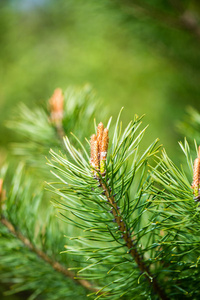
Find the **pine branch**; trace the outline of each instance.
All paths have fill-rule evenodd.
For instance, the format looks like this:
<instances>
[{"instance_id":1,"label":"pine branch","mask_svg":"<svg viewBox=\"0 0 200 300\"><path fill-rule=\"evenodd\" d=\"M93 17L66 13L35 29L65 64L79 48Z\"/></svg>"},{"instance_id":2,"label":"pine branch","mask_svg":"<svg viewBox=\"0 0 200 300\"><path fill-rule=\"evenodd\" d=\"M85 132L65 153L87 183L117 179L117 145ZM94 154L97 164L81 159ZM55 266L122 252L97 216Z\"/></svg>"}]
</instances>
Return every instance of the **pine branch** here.
<instances>
[{"instance_id":1,"label":"pine branch","mask_svg":"<svg viewBox=\"0 0 200 300\"><path fill-rule=\"evenodd\" d=\"M71 279L75 282L79 284L88 290L95 292L98 292L98 290L92 287L92 286L89 282L85 280L75 279L75 275L72 271L68 270L62 265L58 262L53 260L45 253L33 245L28 238L18 231L16 229L12 224L13 223L9 222L2 214L0 221L9 231L12 234L18 239L28 248L33 252L39 257L47 263L52 266L53 269L58 272Z\"/></svg>"},{"instance_id":2,"label":"pine branch","mask_svg":"<svg viewBox=\"0 0 200 300\"><path fill-rule=\"evenodd\" d=\"M200 230L200 220L199 209L197 184L199 188L199 177L196 183L196 169L192 170L194 158L192 159L189 145L185 139L184 144L180 143L182 150L185 155L187 164L187 168L178 168L169 158L165 150L163 150L162 156L158 158L157 166L151 174L153 183L150 187L152 195L150 202L152 203L148 211L158 215L157 221L157 225L163 236L159 243L161 251L157 251L157 259L163 262L163 268L169 269L168 276L172 276L174 284L170 288L174 295L179 295L180 290L186 295L192 299L198 298L199 292L199 262ZM191 279L191 287L187 284ZM192 172L194 176L192 185ZM174 276L174 268L177 273Z\"/></svg>"},{"instance_id":3,"label":"pine branch","mask_svg":"<svg viewBox=\"0 0 200 300\"><path fill-rule=\"evenodd\" d=\"M1 280L10 286L12 282L19 282L11 287L11 291L5 293L16 293L20 291L28 290L34 293L30 296L35 299L33 295L36 293L43 294L44 299L60 299L68 295L84 295L89 291L96 293L100 291L95 288L85 279L76 279L74 273L66 268L69 262L64 259L58 256L60 245L63 247L64 240L61 226L51 218L52 212L52 206L48 207L45 204L45 211L41 212L40 205L43 205L45 198L37 182L37 189L34 185L35 181L29 176L25 178L25 171L22 165L19 165L17 169L14 177L8 185L0 180L0 230L1 237L0 244L0 251L1 271L4 275ZM56 285L59 280L61 291L57 291L57 295L48 295L49 291ZM9 175L6 170L0 170L6 182ZM40 285L41 276L46 277ZM38 220L42 216L42 226ZM52 280L56 281L52 286ZM5 194L5 185L7 192ZM20 272L17 271L20 266Z\"/></svg>"},{"instance_id":4,"label":"pine branch","mask_svg":"<svg viewBox=\"0 0 200 300\"><path fill-rule=\"evenodd\" d=\"M100 186L103 190L106 197L112 208L112 213L120 231L125 242L125 244L129 250L129 252L134 259L142 273L144 273L146 277L149 282L153 287L155 293L159 295L160 299L166 300L169 299L162 288L161 288L156 279L151 273L148 267L145 265L143 257L138 253L136 246L133 239L131 237L130 230L126 225L124 221L119 208L117 204L113 195L111 195L110 189L107 185L103 180L99 178L99 182Z\"/></svg>"},{"instance_id":5,"label":"pine branch","mask_svg":"<svg viewBox=\"0 0 200 300\"><path fill-rule=\"evenodd\" d=\"M156 278L154 278L149 269L145 264L143 257L139 253L133 239L132 240L131 235L130 228L128 228L121 213L113 194L112 189L109 185L109 177L106 182L104 179L106 172L106 162L108 147L109 140L108 133L108 129L104 127L102 121L97 128L97 135L93 134L90 141L91 147L91 155L90 162L91 166L95 169L94 173L94 177L99 183L99 187L103 189L103 194L106 198L108 202L111 206L111 211L114 217L114 220L118 226L119 231L121 232L121 236L125 242L125 246L129 249L129 253L134 259L137 265L141 272L145 274L145 276L149 282L153 287L155 293L159 295L160 298L164 300L168 298L164 292L159 285ZM118 199L119 202L122 199Z\"/></svg>"},{"instance_id":6,"label":"pine branch","mask_svg":"<svg viewBox=\"0 0 200 300\"><path fill-rule=\"evenodd\" d=\"M159 147L156 148L157 141L153 142L139 158L138 153L138 148L144 134L144 129L137 135L135 134L141 123L141 119L136 116L134 121L129 123L123 134L118 117L114 132L111 149L107 160L108 134L108 129L103 127L101 122L97 128L97 136L92 134L91 141L91 151L90 166L88 166L88 155L81 142L79 142L84 155L69 143L69 139L65 137L65 143L72 160L57 154L51 150L52 157L55 163L50 165L60 173L60 175L53 173L63 184L63 188L59 183L59 188L52 186L55 192L61 197L62 201L59 206L68 211L71 210L72 214L81 220L78 224L73 218L66 216L70 223L71 223L87 232L94 232L91 236L87 235L85 239L77 238L76 240L83 245L88 244L87 248L75 248L66 246L68 253L81 255L85 252L94 263L87 267L80 270L82 272L93 267L101 261L105 260L104 264L113 265L111 270L120 265L120 270L117 272L125 272L124 275L127 279L127 289L125 284L121 285L121 293L119 283L115 278L112 283L105 286L105 297L113 296L120 297L120 293L123 294L131 293L137 285L133 286L133 282L136 281L137 275L136 274L128 276L125 271L128 266L124 265L129 261L130 265L127 272L133 272L137 265L139 273L145 276L150 287L159 298L164 299L169 299L158 283L158 265L153 276L150 270L151 263L143 257L142 252L145 253L146 244L141 252L137 250L137 244L140 238L146 235L146 228L142 229L139 224L142 216L145 211L146 201L146 186L148 186L148 173L146 172L147 160L157 152ZM141 169L141 178L138 184L138 190L134 198L130 201L128 196L135 174ZM108 247L99 246L99 250L91 248L90 242L95 240L100 242L113 241ZM133 163L129 170L126 163L128 158L133 154ZM136 230L135 234L136 240L132 240L131 235L138 225L138 235ZM121 249L122 255L121 259L118 258L118 253L117 249ZM114 288L106 288L112 284L114 285L118 283L118 287ZM127 255L131 255L132 259L130 260ZM126 256L123 256L124 251L126 251ZM117 242L119 246L113 246ZM132 279L132 284L128 282ZM151 265L152 269L156 267ZM110 218L114 215L114 219ZM114 224L114 228L110 223ZM113 250L108 248L113 247ZM91 179L91 172L93 175ZM99 183L97 186L97 179Z\"/></svg>"},{"instance_id":7,"label":"pine branch","mask_svg":"<svg viewBox=\"0 0 200 300\"><path fill-rule=\"evenodd\" d=\"M96 101L95 92L89 84L79 88L70 87L64 92L64 96L60 89L56 89L50 99L43 105L44 109L41 107L28 107L23 104L19 106L13 118L6 123L7 127L12 130L17 138L23 140L20 142L13 141L12 148L14 154L23 158L26 162L27 166L34 166L37 171L39 167L43 171L47 171L45 161L45 157L48 153L50 148L66 150L63 144L63 137L70 134L71 131L76 131L79 138L84 138L91 122L93 122L95 116L95 112L98 111L99 117L105 113L100 104L100 102ZM47 177L47 172L45 172L45 180Z\"/></svg>"},{"instance_id":8,"label":"pine branch","mask_svg":"<svg viewBox=\"0 0 200 300\"><path fill-rule=\"evenodd\" d=\"M17 172L12 187L7 187L10 194L5 204L6 209L5 218L14 228L19 235L23 232L24 238L28 237L30 244L27 249L35 249L34 253L43 249L44 254L49 252L54 254L46 257L47 263L53 257L49 267L55 262L54 267L59 264L63 267L62 262L68 266L68 261L62 256L56 257L63 246L64 240L62 237L64 235L62 226L58 226L57 222L53 222L53 216L51 210L46 210L49 197L43 197L39 215L37 210L33 212L32 205L37 207L38 203L38 199L34 199L33 203L29 203L31 200L33 191L36 186L41 186L43 173L37 171L41 167L49 179L49 174L45 162L45 157L48 153L50 147L65 149L63 142L63 136L72 130L77 128L80 136L85 136L85 131L88 130L88 126L85 127L79 124L90 122L94 119L94 113L100 106L94 99L95 93L89 85L86 85L82 88L68 88L63 97L62 91L58 89L56 93L52 97L54 98L49 105L45 104L45 110L41 107L29 108L22 104L17 111L14 119L6 124L15 132L18 137L22 136L24 142L13 144L14 153L23 157L27 161L27 166L34 166L37 176L37 181L33 190L26 190L29 184L22 188L22 183L18 181L23 175ZM34 290L34 285L37 286L37 279L29 273L28 278L24 277L19 285L15 290L25 289ZM10 243L7 243L5 234L5 241L1 239L3 246L0 251L1 261L1 265L4 266L3 260L6 260L6 253ZM52 287L49 284L53 276L48 273L43 283L43 293L45 298L46 291ZM10 273L10 283L20 276L14 270L9 268L11 264L5 264L6 272ZM80 281L86 289L96 293L98 290L94 288L84 279L73 279L74 282ZM46 222L39 225L37 221L39 216L43 218L43 212L45 216ZM61 296L66 292L72 292L66 287L62 287ZM73 294L78 296L82 288L75 288ZM29 266L25 264L32 264L27 260L24 264L24 269ZM48 266L45 267L43 263L44 274L48 270ZM24 215L28 215L28 219L25 223ZM10 251L10 257L14 256L14 251ZM35 263L34 269L38 265L37 261L34 257ZM38 226L41 227L42 233L38 232ZM23 261L23 257L19 255L19 261ZM60 275L54 275L57 281ZM68 287L74 285L67 282ZM30 285L26 284L30 278ZM59 235L55 234L56 228ZM61 279L62 285L65 279ZM103 112L101 108L99 115ZM41 251L41 256L45 258ZM16 196L16 201L12 202L15 198ZM42 290L40 285L38 289ZM17 243L17 239L13 243ZM51 221L51 226L48 225ZM1 226L1 231L4 231ZM41 273L40 270L37 274ZM59 298L59 292L57 297Z\"/></svg>"},{"instance_id":9,"label":"pine branch","mask_svg":"<svg viewBox=\"0 0 200 300\"><path fill-rule=\"evenodd\" d=\"M101 297L114 300L123 299L172 299L184 297L197 299L199 294L200 262L199 256L200 236L200 216L199 201L200 167L200 151L193 167L193 157L188 143L180 144L186 159L188 170L182 165L180 169L170 160L165 151L160 155L156 140L145 150L141 152L140 145L146 128L138 132L142 119L136 116L123 131L119 115L115 127L110 129L111 118L106 128L100 123L91 138L91 157L80 140L88 133L93 115L90 102L89 107L82 102L74 102L74 92L67 93L66 109L62 112L56 109L63 105L55 106L50 118L47 113L39 109L34 112L24 108L24 118L15 124L21 133L30 138L28 143L20 148L35 162L37 173L41 153L45 153L48 147L60 149L60 141L63 136L62 130L71 131L73 127L79 128L81 119L84 123L79 132L79 138L73 135L75 147L73 146L68 137L64 137L64 154L50 151L52 159L49 163L58 181L50 184L51 191L57 195L54 200L55 205L67 223L74 226L65 226L56 219L52 210L47 205L48 192L42 193L40 188L35 191L34 184L38 187L38 181L34 182L33 178L22 172L22 166L17 169L13 179L9 181L8 196L1 206L3 215L0 224L0 257L3 283L13 282L14 286L10 293L26 290L32 291L31 299L35 299L39 295L49 300L77 297L86 297L85 290L91 291L90 295L97 300ZM200 126L199 114L193 111L191 119L195 120L193 131ZM67 237L69 241L65 247L67 255L58 256ZM0 179L0 198L5 196ZM108 133L113 137L108 148ZM80 99L84 93L80 92L76 99ZM38 152L40 144L42 152ZM87 90L83 99L88 95Z\"/></svg>"}]
</instances>

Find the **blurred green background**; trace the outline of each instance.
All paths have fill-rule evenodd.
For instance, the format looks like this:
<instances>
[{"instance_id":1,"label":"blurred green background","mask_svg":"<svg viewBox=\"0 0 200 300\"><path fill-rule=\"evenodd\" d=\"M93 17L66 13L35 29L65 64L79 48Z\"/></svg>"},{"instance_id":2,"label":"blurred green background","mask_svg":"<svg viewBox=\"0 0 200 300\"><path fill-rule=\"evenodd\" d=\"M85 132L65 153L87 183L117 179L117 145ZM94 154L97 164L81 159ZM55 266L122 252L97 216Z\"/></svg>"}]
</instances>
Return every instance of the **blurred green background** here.
<instances>
[{"instance_id":1,"label":"blurred green background","mask_svg":"<svg viewBox=\"0 0 200 300\"><path fill-rule=\"evenodd\" d=\"M84 0L0 0L0 115L1 123L0 127L1 161L3 160L9 142L15 140L15 134L4 128L4 122L10 118L17 106L18 102L23 102L32 107L48 99L56 87L66 88L70 85L82 85L88 82L96 89L98 95L107 108L109 115L116 116L122 106L126 106L122 117L126 121L130 120L134 114L146 114L145 122L150 124L147 137L147 143L158 136L171 156L176 159L177 140L181 138L176 131L175 123L183 117L187 104L200 109L200 26L199 22L200 10L199 1L169 0L130 1L104 0L98 1Z\"/></svg>"},{"instance_id":2,"label":"blurred green background","mask_svg":"<svg viewBox=\"0 0 200 300\"><path fill-rule=\"evenodd\" d=\"M70 85L83 85L89 82L96 90L99 98L107 109L109 115L116 117L121 107L124 106L123 120L127 122L132 119L134 114L146 114L145 124L151 124L144 142L149 143L158 136L170 155L175 161L179 160L177 141L182 138L176 130L176 122L182 119L188 104L200 110L200 5L198 0L189 1L185 0L120 0L30 0L0 0L0 164L4 161L9 143L16 139L16 134L5 128L4 123L10 119L19 102L24 102L30 107L43 104L51 95L56 87L66 88ZM17 297L5 299L25 299L25 295Z\"/></svg>"}]
</instances>

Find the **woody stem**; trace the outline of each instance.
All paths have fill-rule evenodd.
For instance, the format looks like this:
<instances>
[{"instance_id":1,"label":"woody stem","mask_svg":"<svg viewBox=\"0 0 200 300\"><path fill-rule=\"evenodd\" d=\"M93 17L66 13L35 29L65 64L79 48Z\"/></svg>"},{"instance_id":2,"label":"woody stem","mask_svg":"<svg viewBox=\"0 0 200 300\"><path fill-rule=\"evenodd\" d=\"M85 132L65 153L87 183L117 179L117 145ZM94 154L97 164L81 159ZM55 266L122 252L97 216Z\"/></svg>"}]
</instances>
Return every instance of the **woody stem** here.
<instances>
[{"instance_id":1,"label":"woody stem","mask_svg":"<svg viewBox=\"0 0 200 300\"><path fill-rule=\"evenodd\" d=\"M114 196L110 194L109 190L107 186L103 181L102 179L99 179L99 183L101 187L104 191L106 198L113 208L112 212L115 220L122 234L122 236L128 249L130 254L134 259L140 270L145 276L157 295L163 300L167 300L169 299L166 295L163 289L161 288L156 279L151 273L149 269L145 264L142 257L138 252L136 246L133 242L130 235L129 236L129 231L124 221L120 211L116 203Z\"/></svg>"},{"instance_id":2,"label":"woody stem","mask_svg":"<svg viewBox=\"0 0 200 300\"><path fill-rule=\"evenodd\" d=\"M53 260L44 252L34 246L28 238L24 236L21 232L17 231L11 222L9 221L2 215L1 217L0 215L0 221L9 231L12 234L18 239L28 248L38 256L39 258L43 260L50 265L51 265L54 270L62 274L66 277L69 278L75 282L82 286L88 290L95 292L99 291L93 287L87 280L79 279L75 279L75 274L71 271L67 269L57 261Z\"/></svg>"}]
</instances>

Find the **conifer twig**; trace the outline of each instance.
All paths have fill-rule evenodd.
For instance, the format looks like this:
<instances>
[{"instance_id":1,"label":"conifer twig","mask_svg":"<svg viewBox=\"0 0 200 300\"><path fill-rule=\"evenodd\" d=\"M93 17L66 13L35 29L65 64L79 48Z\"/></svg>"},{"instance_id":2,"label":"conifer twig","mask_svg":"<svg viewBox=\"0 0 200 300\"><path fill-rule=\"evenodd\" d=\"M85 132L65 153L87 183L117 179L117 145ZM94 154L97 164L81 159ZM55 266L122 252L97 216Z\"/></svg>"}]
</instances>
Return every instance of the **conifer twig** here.
<instances>
[{"instance_id":1,"label":"conifer twig","mask_svg":"<svg viewBox=\"0 0 200 300\"><path fill-rule=\"evenodd\" d=\"M165 300L169 299L168 298L163 290L159 285L156 279L151 273L149 269L145 264L143 260L143 258L138 252L136 246L133 241L129 232L129 229L127 228L120 211L119 208L116 203L115 199L113 195L110 195L110 192L108 188L102 179L98 179L100 187L102 188L107 199L110 204L111 204L112 208L112 212L115 220L121 232L126 245L129 250L129 252L134 259L136 263L141 271L145 276L149 282L153 287L154 291L159 295L160 299Z\"/></svg>"},{"instance_id":2,"label":"conifer twig","mask_svg":"<svg viewBox=\"0 0 200 300\"><path fill-rule=\"evenodd\" d=\"M106 128L104 129L103 123L99 123L97 130L97 135L92 135L90 143L91 143L91 153L90 164L93 169L93 173L94 177L98 180L99 184L98 186L102 188L107 201L111 204L112 208L111 212L112 212L115 221L121 233L126 245L129 250L129 254L133 257L140 270L145 276L149 282L152 286L156 294L163 300L167 300L168 298L163 290L158 283L155 277L151 273L148 267L144 262L143 257L138 252L134 241L131 237L130 231L127 227L119 208L112 193L112 189L107 185L103 179L106 172L106 161L108 146L109 139L108 134L108 129Z\"/></svg>"},{"instance_id":3,"label":"conifer twig","mask_svg":"<svg viewBox=\"0 0 200 300\"><path fill-rule=\"evenodd\" d=\"M62 265L58 262L54 260L53 260L45 253L39 249L34 246L28 238L24 236L21 232L17 231L11 222L9 221L2 215L0 221L9 231L12 234L17 238L28 248L33 252L40 258L52 266L53 269L58 272L71 279L82 286L86 289L94 292L98 292L98 289L94 288L87 280L81 279L77 279L76 280L75 275L72 271L68 270Z\"/></svg>"}]
</instances>

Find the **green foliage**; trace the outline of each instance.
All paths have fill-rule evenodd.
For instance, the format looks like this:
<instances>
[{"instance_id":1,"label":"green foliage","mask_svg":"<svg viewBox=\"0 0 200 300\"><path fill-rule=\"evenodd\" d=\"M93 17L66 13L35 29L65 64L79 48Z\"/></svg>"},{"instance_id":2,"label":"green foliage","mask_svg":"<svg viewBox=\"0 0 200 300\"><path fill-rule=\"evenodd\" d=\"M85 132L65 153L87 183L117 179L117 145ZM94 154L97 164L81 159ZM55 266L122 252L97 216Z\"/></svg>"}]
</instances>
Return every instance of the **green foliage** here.
<instances>
[{"instance_id":1,"label":"green foliage","mask_svg":"<svg viewBox=\"0 0 200 300\"><path fill-rule=\"evenodd\" d=\"M14 155L12 165L6 175L2 173L0 177L4 177L7 184L3 184L8 192L3 211L4 217L11 223L14 228L28 238L36 249L40 249L52 259L62 263L67 269L66 260L66 256L59 255L64 245L64 233L74 233L73 229L69 226L63 231L63 226L55 216L55 212L52 211L52 206L49 202L51 195L47 192L42 192L44 185L44 180L51 177L47 167L45 158L51 146L55 149L65 149L65 148L56 128L50 121L50 111L47 110L47 102L43 109L42 107L29 108L23 104L18 109L12 121L7 122L8 127L15 131L18 142L12 144L12 151ZM2 245L1 250L1 282L10 284L16 282L17 284L12 286L11 292L6 292L6 295L28 290L31 295L30 299L36 298L39 299L70 299L76 293L77 297L85 296L85 291L70 280L58 272L57 273L35 253L24 247L24 244L6 230L2 224L0 224L2 232L1 241ZM69 135L71 130L80 128L83 130L79 130L80 138L89 130L90 124L93 120L95 111L99 111L98 115L103 114L103 110L96 100L94 100L95 94L88 84L81 88L68 88L64 95L64 113L62 123L63 128ZM19 166L13 179L12 176L13 171L19 158L25 162L24 171ZM56 293L52 292L56 287L60 287L61 291ZM13 251L9 257L7 255L10 251L11 244L13 247ZM46 278L41 286L41 278Z\"/></svg>"},{"instance_id":2,"label":"green foliage","mask_svg":"<svg viewBox=\"0 0 200 300\"><path fill-rule=\"evenodd\" d=\"M40 168L46 171L45 158L50 148L58 149L63 148L62 136L60 137L54 125L50 120L50 112L48 109L48 103L44 103L46 104L44 108L38 106L29 108L25 104L21 104L18 108L12 120L10 120L6 123L7 127L15 131L15 135L21 141L12 145L13 154L21 156L21 158L26 160L28 164L33 166L37 169ZM103 115L104 111L100 104L95 99L95 92L90 85L86 85L81 88L68 88L64 94L64 113L62 123L64 133L68 134L72 131L77 131L79 138L83 139L90 130L90 125L93 121L96 110L100 118Z\"/></svg>"},{"instance_id":3,"label":"green foliage","mask_svg":"<svg viewBox=\"0 0 200 300\"><path fill-rule=\"evenodd\" d=\"M71 213L73 217L67 216L68 222L82 229L84 233L74 239L76 242L74 247L67 246L67 253L71 253L79 257L83 256L83 260L86 266L80 269L78 273L86 279L94 279L100 281L104 286L102 290L111 299L118 299L124 295L133 297L134 293L141 297L148 294L147 288L143 289L146 283L143 279L139 280L144 274L140 274L133 258L129 257L126 245L121 236L122 232L116 225L112 212L114 208L102 194L103 190L98 186L98 182L92 175L91 168L89 164L89 156L86 150L81 143L82 155L74 148L66 137L65 142L69 158L51 151L55 164L51 165L55 170L56 176L61 180L55 191L62 199L59 207L63 210ZM139 245L142 239L148 238L148 223L143 231L141 225L147 217L146 209L147 191L149 174L147 172L147 163L151 157L155 155L159 147L156 146L157 141L153 142L143 154L139 153L139 146L145 131L145 129L138 133L138 129L141 124L141 118L136 117L122 132L122 125L118 120L114 132L108 157L106 176L102 181L110 191L110 195L115 195L116 202L121 212L121 217L126 224L130 235L134 238L134 242ZM130 193L130 186L136 182L135 191L134 195ZM132 162L128 164L128 158L131 158ZM145 253L145 246L140 253ZM142 281L139 286L137 281ZM73 216L79 218L74 220Z\"/></svg>"},{"instance_id":4,"label":"green foliage","mask_svg":"<svg viewBox=\"0 0 200 300\"><path fill-rule=\"evenodd\" d=\"M86 299L86 294L91 299L105 298L110 299L197 299L200 292L198 281L200 276L199 261L200 232L199 203L194 200L191 186L193 169L193 161L196 156L191 150L187 141L180 145L186 159L184 165L178 168L163 149L161 155L157 139L145 149L142 142L147 128L142 128L142 118L137 116L124 128L121 121L121 111L113 127L110 117L107 124L110 139L107 157L105 175L98 173L94 177L94 170L90 164L90 144L87 140L93 131L92 126L94 114L98 115L98 122L102 111L97 105L89 87L82 90L68 90L65 95L65 108L62 126L66 133L63 142L56 128L49 120L49 114L46 109L38 108L31 110L24 106L17 117L8 125L27 138L25 142L14 144L17 161L19 156L25 160L25 168L20 163L13 176L12 169L3 169L0 177L5 178L3 189L6 189L6 200L1 199L0 248L0 279L2 283L10 284L11 288L6 294L28 291L30 295L29 299L68 299L74 298ZM48 165L44 166L44 172L40 172L43 158L47 153L49 147L51 147ZM49 203L49 199L53 200L54 205L62 220L56 219L54 207ZM43 192L43 177L49 181L48 190ZM74 129L77 136L69 133ZM97 127L94 121L94 132ZM46 173L50 169L51 175Z\"/></svg>"},{"instance_id":5,"label":"green foliage","mask_svg":"<svg viewBox=\"0 0 200 300\"><path fill-rule=\"evenodd\" d=\"M146 122L151 124L151 135L154 140L157 136L164 141L169 153L173 155L177 137L174 132L174 120L181 118L184 104L189 104L199 108L199 98L200 90L199 86L200 72L199 42L193 33L182 27L182 17L186 11L198 19L199 11L199 1L157 1L151 0L141 1L113 1L103 0L99 1L67 0L54 1L50 0L41 1L21 0L0 0L0 21L0 79L1 83L0 98L0 118L2 122L0 128L2 132L0 136L1 152L11 140L15 140L15 136L3 127L3 123L9 119L12 112L18 102L23 101L30 107L40 103L51 95L53 89L58 86L63 88L70 84L83 84L88 81L97 88L100 96L109 108L115 118L122 106L127 107L123 116L123 121L133 118L134 113L141 114L146 114ZM147 146L151 141L151 137L146 136ZM165 24L166 19L170 22Z\"/></svg>"},{"instance_id":6,"label":"green foliage","mask_svg":"<svg viewBox=\"0 0 200 300\"><path fill-rule=\"evenodd\" d=\"M195 140L199 146L200 144L200 138L199 134L200 130L200 115L199 111L191 107L188 107L186 113L185 117L183 121L178 123L178 129L181 133L182 135L186 136L189 141L193 142Z\"/></svg>"},{"instance_id":7,"label":"green foliage","mask_svg":"<svg viewBox=\"0 0 200 300\"><path fill-rule=\"evenodd\" d=\"M151 194L149 211L154 214L157 229L162 232L162 239L158 242L159 248L154 258L162 263L163 267L163 271L168 276L168 288L172 290L173 297L180 296L180 292L187 298L194 299L198 299L199 291L199 275L200 270L199 265L200 228L200 214L199 202L194 202L191 185L192 179L192 172L193 166L188 143L186 140L184 145L180 144L186 158L188 170L180 169L173 163L164 151L159 159L158 164L151 176L153 184L150 185ZM171 276L173 283L169 280Z\"/></svg>"},{"instance_id":8,"label":"green foliage","mask_svg":"<svg viewBox=\"0 0 200 300\"><path fill-rule=\"evenodd\" d=\"M36 299L72 299L76 290L76 295L81 299L85 299L85 290L79 286L62 274L54 270L50 264L46 262L36 253L27 246L27 238L35 248L44 252L52 259L66 266L66 257L59 255L60 249L62 249L64 241L64 234L63 229L55 218L55 216L51 206L45 206L45 211L43 206L44 194L41 187L37 187L38 183L25 171L23 166L19 165L13 178L10 183L3 184L7 194L6 199L3 203L3 218L9 221L19 234L19 236L16 236L0 223L0 278L1 282L10 286L9 290L5 292L5 295L10 295L16 293L28 291L27 299L31 300ZM24 238L19 239L22 234ZM41 215L41 208L43 211Z\"/></svg>"},{"instance_id":9,"label":"green foliage","mask_svg":"<svg viewBox=\"0 0 200 300\"><path fill-rule=\"evenodd\" d=\"M170 299L199 299L199 204L194 201L191 188L192 176L192 163L197 153L185 142L181 147L187 159L179 169L164 151L161 155L157 153L157 140L148 147L149 141L159 134L176 160L180 153L174 152L170 142L173 137L173 120L182 114L183 103L199 106L199 4L195 1L112 1L44 1L43 5L31 9L23 5L25 1L5 0L0 3L0 63L1 91L0 115L2 121L10 119L11 109L19 101L26 101L30 106L21 105L13 121L7 122L12 131L3 129L0 137L2 146L13 139L13 158L8 172L3 174L7 198L3 203L0 227L0 281L10 288L6 294L28 291L20 297L32 299L86 299L86 294L91 293L90 298L106 297L112 299L150 299L164 298L159 291L159 286ZM91 90L87 85L84 90L70 89L65 94L66 107L62 126L67 135L64 145L56 129L49 120L49 113L45 105L36 105L47 99L57 85L64 86L68 83L81 83L89 81L96 86L115 117L122 104L128 107L122 120L132 118L133 112L147 113L147 121L152 123L150 133L142 140L144 133L138 131L141 119L137 117L124 129L118 122L115 128L110 126L111 139L107 161L105 178L100 176L100 186L92 175L89 159L89 146L84 139L91 135L94 116L99 120L106 119ZM191 109L188 118L181 128L189 141L195 139L199 145L200 114ZM77 277L88 279L86 286L79 281L75 284L73 279L52 267L52 261L77 271ZM59 183L52 183L51 192L43 192L43 180L51 181L53 175ZM60 210L65 223L57 219L49 201L52 196L56 207ZM121 231L117 217L121 218L130 236ZM48 156L54 174L49 173L44 156ZM49 256L49 263L40 256L39 251ZM25 163L24 169L16 166L20 159ZM106 201L102 186L111 201ZM70 132L74 133L79 139L70 137ZM48 153L50 148L53 159L52 163ZM86 289L89 280L93 288ZM13 227L5 226L4 219ZM66 253L60 254L66 244ZM0 148L0 164L3 155ZM153 287L155 280L159 285ZM94 288L100 289L99 294Z\"/></svg>"},{"instance_id":10,"label":"green foliage","mask_svg":"<svg viewBox=\"0 0 200 300\"><path fill-rule=\"evenodd\" d=\"M120 216L126 224L126 227L140 250L140 255L145 258L145 264L151 268L157 279L162 280L162 286L170 297L185 295L195 298L199 294L198 283L199 269L198 265L199 229L199 212L198 205L193 199L190 181L183 170L179 170L172 162L164 151L162 156L148 174L148 163L150 157L155 155L157 150L155 141L142 155L138 155L138 147L140 143L143 131L137 136L135 135L140 119L136 118L134 122L129 124L122 134L121 126L116 125L108 158L106 177L102 179L111 194L115 194L115 199L120 211ZM98 186L97 180L93 178L88 161L88 156L82 157L66 138L66 145L70 156L74 161L73 165L65 156L59 155L52 151L55 171L61 182L55 191L62 199L60 206L63 210L69 211L81 221L78 221L68 217L69 223L74 222L75 225L88 233L75 239L80 246L68 247L65 252L80 256L84 253L88 259L88 265L78 271L88 279L94 278L104 281L105 286L103 290L108 298L118 299L123 295L132 298L137 289L137 297L144 297L144 287L147 283L139 277L139 270L135 270L135 260L128 255L127 244L121 237L122 233L116 224L111 211L114 208L102 194L102 188ZM188 162L190 178L192 174L192 160L189 153L189 147L186 142L182 147ZM190 288L186 283L190 276L195 279ZM132 154L132 165L126 166L126 160ZM145 297L148 297L148 291L146 286L145 291ZM130 189L132 182L134 186L134 192ZM91 241L96 241L95 245ZM105 270L107 274L105 279Z\"/></svg>"}]
</instances>

